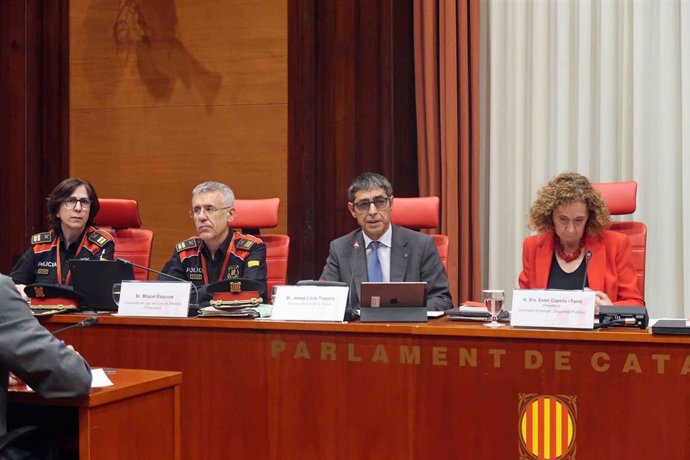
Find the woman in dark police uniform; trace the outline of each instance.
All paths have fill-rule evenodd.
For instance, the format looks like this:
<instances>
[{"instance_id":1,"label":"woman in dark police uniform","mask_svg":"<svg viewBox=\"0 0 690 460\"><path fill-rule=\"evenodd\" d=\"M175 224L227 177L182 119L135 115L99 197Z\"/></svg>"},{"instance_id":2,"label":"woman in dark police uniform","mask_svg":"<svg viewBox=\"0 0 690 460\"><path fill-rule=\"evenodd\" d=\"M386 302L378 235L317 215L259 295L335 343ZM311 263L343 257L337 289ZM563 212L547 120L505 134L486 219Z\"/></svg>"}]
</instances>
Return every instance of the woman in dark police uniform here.
<instances>
[{"instance_id":1,"label":"woman in dark police uniform","mask_svg":"<svg viewBox=\"0 0 690 460\"><path fill-rule=\"evenodd\" d=\"M576 173L562 173L554 178L538 192L537 198L530 208L529 226L539 234L525 238L523 245L523 270L518 279L521 289L583 289L583 284L596 292L596 305L645 305L637 286L636 276L631 260L632 249L627 236L607 229L612 224L602 196L592 185L588 178Z\"/></svg>"},{"instance_id":2,"label":"woman in dark police uniform","mask_svg":"<svg viewBox=\"0 0 690 460\"><path fill-rule=\"evenodd\" d=\"M60 183L47 198L48 218L51 227L50 231L36 234L31 237L31 246L19 260L11 272L11 277L16 284L21 285L34 283L53 284L70 284L69 259L101 259L112 260L114 255L114 240L108 232L93 227L93 221L99 210L99 200L94 188L87 180L76 178L68 178Z\"/></svg>"}]
</instances>

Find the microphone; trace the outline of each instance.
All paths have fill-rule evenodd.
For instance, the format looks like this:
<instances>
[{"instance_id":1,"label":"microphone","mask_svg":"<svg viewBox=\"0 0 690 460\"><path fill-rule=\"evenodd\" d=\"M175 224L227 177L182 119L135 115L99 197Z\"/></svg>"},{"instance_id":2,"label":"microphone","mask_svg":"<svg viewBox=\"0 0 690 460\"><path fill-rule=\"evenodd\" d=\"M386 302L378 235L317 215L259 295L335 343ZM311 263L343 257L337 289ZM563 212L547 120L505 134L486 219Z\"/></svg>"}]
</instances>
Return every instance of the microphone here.
<instances>
[{"instance_id":1,"label":"microphone","mask_svg":"<svg viewBox=\"0 0 690 460\"><path fill-rule=\"evenodd\" d=\"M98 323L98 317L89 317L77 323L69 325L51 332L53 335L57 335L71 329L76 328L83 328L92 326Z\"/></svg>"},{"instance_id":2,"label":"microphone","mask_svg":"<svg viewBox=\"0 0 690 460\"><path fill-rule=\"evenodd\" d=\"M195 294L195 302L193 306L198 306L199 302L199 294L196 285L192 282L173 275L168 274L136 263L129 261L129 260L118 257L116 261L126 264L142 269L146 271L158 274L174 280L183 282L190 283L194 290Z\"/></svg>"},{"instance_id":3,"label":"microphone","mask_svg":"<svg viewBox=\"0 0 690 460\"><path fill-rule=\"evenodd\" d=\"M348 285L350 289L348 297L348 308L354 309L354 305L352 303L352 292L357 288L354 284L354 273L355 269L356 255L360 247L359 242L355 241L353 244L353 250L351 258L351 262L350 266L351 272L351 276Z\"/></svg>"},{"instance_id":4,"label":"microphone","mask_svg":"<svg viewBox=\"0 0 690 460\"><path fill-rule=\"evenodd\" d=\"M353 292L356 288L354 281L355 259L360 246L358 241L353 242L353 250L352 254L350 258L350 263L351 275L348 284L348 298L344 316L343 321L351 321L357 318L356 308L352 300Z\"/></svg>"},{"instance_id":5,"label":"microphone","mask_svg":"<svg viewBox=\"0 0 690 460\"><path fill-rule=\"evenodd\" d=\"M590 260L592 256L592 254L591 250L588 250L585 256L585 271L582 284L582 288L583 292L585 290L585 286L587 282L588 266Z\"/></svg>"}]
</instances>

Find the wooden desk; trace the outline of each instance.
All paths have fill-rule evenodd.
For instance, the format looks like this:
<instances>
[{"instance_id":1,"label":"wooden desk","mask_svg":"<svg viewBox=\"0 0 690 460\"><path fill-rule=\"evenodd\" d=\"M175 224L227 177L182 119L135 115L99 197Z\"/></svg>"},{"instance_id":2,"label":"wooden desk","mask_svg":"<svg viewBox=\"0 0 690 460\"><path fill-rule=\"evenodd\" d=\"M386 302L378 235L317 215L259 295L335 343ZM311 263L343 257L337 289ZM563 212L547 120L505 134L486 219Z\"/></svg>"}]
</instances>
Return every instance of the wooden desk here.
<instances>
[{"instance_id":1,"label":"wooden desk","mask_svg":"<svg viewBox=\"0 0 690 460\"><path fill-rule=\"evenodd\" d=\"M67 332L64 337L95 365L182 371L183 451L186 459L475 459L539 458L525 452L549 449L548 458L561 458L570 445L579 459L678 459L690 457L690 338L653 336L640 330L578 331L491 330L478 324L457 324L444 318L424 324L317 324L195 318L185 319L162 319L103 317L97 327ZM50 328L81 320L83 316L56 316L46 322ZM528 406L525 429L527 441L522 441L521 412ZM569 440L563 429L570 419L572 429ZM558 395L559 399L537 401L544 395Z\"/></svg>"},{"instance_id":2,"label":"wooden desk","mask_svg":"<svg viewBox=\"0 0 690 460\"><path fill-rule=\"evenodd\" d=\"M180 417L180 386L183 376L178 372L122 369L108 375L114 385L110 387L92 389L90 396L78 399L59 399L47 400L35 393L27 390L25 385L11 388L9 395L10 401L57 406L77 406L79 414L79 455L81 460L88 459L179 459L181 454Z\"/></svg>"}]
</instances>

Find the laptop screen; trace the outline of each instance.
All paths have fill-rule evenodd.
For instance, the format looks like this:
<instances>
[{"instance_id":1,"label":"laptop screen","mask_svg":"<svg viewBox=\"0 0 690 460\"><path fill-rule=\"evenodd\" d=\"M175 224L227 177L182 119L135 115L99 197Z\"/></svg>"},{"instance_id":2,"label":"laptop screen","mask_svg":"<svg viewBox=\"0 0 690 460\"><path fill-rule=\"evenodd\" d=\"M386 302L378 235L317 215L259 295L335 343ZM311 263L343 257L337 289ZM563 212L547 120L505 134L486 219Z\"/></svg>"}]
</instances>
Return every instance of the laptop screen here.
<instances>
[{"instance_id":1,"label":"laptop screen","mask_svg":"<svg viewBox=\"0 0 690 460\"><path fill-rule=\"evenodd\" d=\"M426 307L427 293L427 282L391 282L387 283L377 282L362 282L361 287L361 308L390 307Z\"/></svg>"},{"instance_id":2,"label":"laptop screen","mask_svg":"<svg viewBox=\"0 0 690 460\"><path fill-rule=\"evenodd\" d=\"M91 309L109 311L117 311L118 307L113 298L112 290L114 283L120 283L124 280L134 280L133 266L115 261L87 260L70 259L69 261L73 286L75 290L81 293L84 297L80 304L80 309Z\"/></svg>"}]
</instances>

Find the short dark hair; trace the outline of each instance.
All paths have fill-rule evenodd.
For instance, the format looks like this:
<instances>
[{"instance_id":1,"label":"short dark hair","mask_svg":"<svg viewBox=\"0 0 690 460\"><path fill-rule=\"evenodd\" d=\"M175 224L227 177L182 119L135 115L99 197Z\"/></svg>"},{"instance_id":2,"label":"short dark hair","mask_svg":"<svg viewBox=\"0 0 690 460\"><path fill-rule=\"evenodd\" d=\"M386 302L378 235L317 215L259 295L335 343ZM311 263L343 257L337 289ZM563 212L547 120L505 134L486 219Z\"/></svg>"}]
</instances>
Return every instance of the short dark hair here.
<instances>
[{"instance_id":1,"label":"short dark hair","mask_svg":"<svg viewBox=\"0 0 690 460\"><path fill-rule=\"evenodd\" d=\"M88 180L77 178L68 178L59 183L53 190L47 198L48 220L51 228L57 233L61 233L61 221L56 217L61 204L80 186L84 186L86 190L91 203L89 210L89 216L85 227L92 226L95 218L100 208L99 200L96 192L93 186Z\"/></svg>"},{"instance_id":2,"label":"short dark hair","mask_svg":"<svg viewBox=\"0 0 690 460\"><path fill-rule=\"evenodd\" d=\"M379 174L371 172L365 172L356 177L349 186L348 191L348 202L354 202L356 192L363 190L367 191L379 188L383 189L388 197L393 196L393 190L391 185L387 178Z\"/></svg>"}]
</instances>

